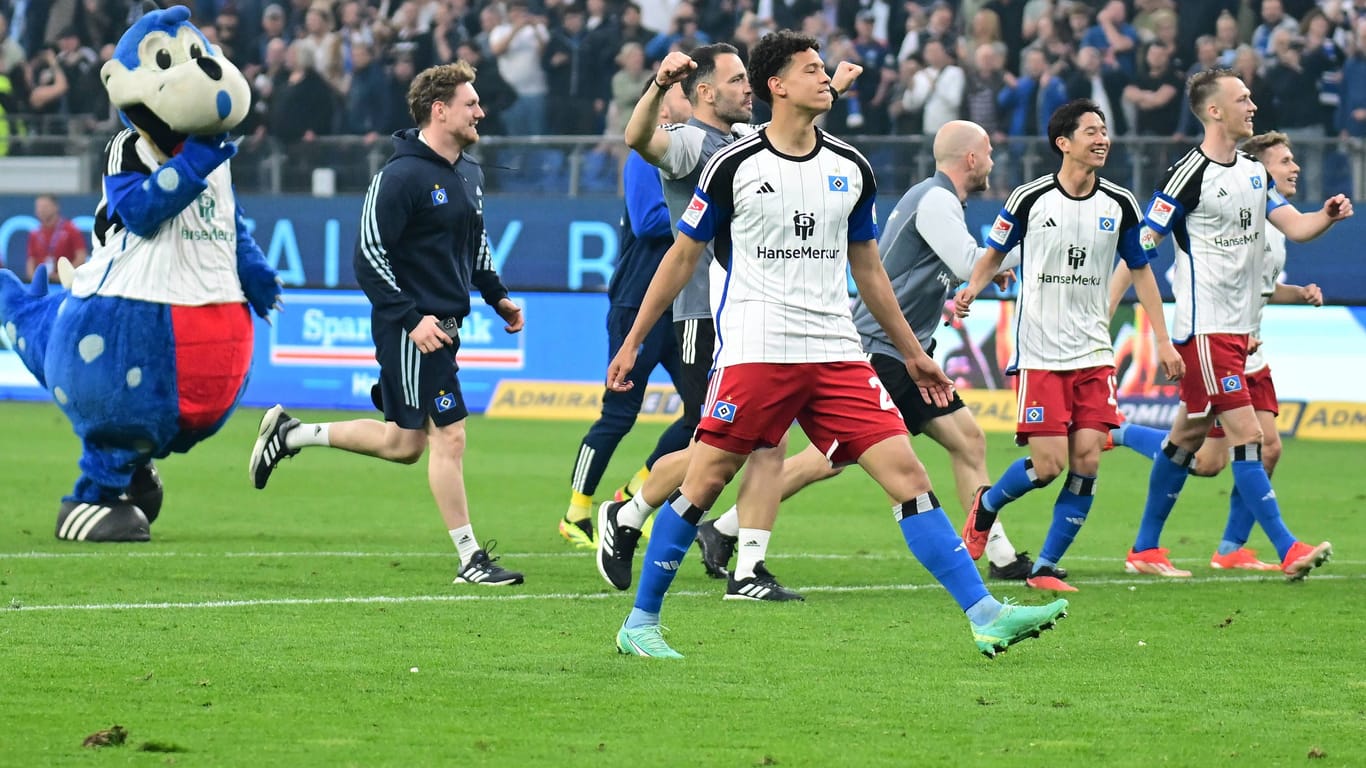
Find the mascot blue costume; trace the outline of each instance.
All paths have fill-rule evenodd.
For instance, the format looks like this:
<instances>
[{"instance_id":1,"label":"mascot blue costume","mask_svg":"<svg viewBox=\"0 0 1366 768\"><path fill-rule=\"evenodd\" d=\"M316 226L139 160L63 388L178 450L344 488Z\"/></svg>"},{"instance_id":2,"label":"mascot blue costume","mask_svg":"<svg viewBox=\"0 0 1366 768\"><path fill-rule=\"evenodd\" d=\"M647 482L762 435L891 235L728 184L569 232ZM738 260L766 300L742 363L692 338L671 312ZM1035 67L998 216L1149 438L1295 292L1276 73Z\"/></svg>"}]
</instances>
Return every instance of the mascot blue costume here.
<instances>
[{"instance_id":1,"label":"mascot blue costume","mask_svg":"<svg viewBox=\"0 0 1366 768\"><path fill-rule=\"evenodd\" d=\"M217 431L231 414L245 386L252 357L252 311L264 318L279 303L280 282L247 230L233 190L228 161L237 150L226 134L247 115L251 94L244 76L189 21L189 10L178 6L163 10L148 2L145 14L123 35L100 75L127 128L112 138L106 147L102 197L95 216L91 259L73 271L67 263L58 268L70 291L49 293L45 270L26 288L12 272L0 270L0 318L22 360L65 412L82 444L79 479L60 505L55 533L59 539L86 541L145 541L162 504L162 488L152 460L186 450Z\"/></svg>"}]
</instances>

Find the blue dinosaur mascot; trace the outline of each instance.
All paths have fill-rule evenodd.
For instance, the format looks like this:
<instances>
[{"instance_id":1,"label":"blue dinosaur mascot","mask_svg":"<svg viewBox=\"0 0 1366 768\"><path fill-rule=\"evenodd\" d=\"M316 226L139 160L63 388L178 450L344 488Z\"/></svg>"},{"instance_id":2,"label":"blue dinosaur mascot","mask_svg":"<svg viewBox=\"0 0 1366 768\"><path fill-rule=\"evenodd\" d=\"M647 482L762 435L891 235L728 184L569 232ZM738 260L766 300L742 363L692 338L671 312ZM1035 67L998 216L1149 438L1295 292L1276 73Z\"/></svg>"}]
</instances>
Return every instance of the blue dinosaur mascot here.
<instances>
[{"instance_id":1,"label":"blue dinosaur mascot","mask_svg":"<svg viewBox=\"0 0 1366 768\"><path fill-rule=\"evenodd\" d=\"M0 270L0 317L21 358L66 414L82 444L79 478L58 509L56 537L76 541L147 541L162 502L162 487L152 460L185 451L216 432L233 411L246 383L253 353L253 311L264 319L280 299L280 282L246 227L234 194L228 160L237 152L227 133L247 115L251 94L244 76L189 21L190 11L181 5L163 10L148 2L145 13L122 37L100 76L127 129L114 136L106 146L102 196L95 215L91 258L73 271L67 263L58 268L70 292L48 292L45 270L27 287L10 271Z\"/></svg>"}]
</instances>

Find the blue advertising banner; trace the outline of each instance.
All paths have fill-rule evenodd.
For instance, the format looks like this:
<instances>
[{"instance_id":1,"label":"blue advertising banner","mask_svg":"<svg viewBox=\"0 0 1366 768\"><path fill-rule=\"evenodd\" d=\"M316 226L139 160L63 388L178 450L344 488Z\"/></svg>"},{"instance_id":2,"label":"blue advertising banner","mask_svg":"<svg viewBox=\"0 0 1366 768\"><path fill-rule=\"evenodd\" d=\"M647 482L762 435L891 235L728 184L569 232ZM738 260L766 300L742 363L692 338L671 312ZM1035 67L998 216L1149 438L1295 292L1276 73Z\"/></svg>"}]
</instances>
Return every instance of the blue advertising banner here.
<instances>
[{"instance_id":1,"label":"blue advertising banner","mask_svg":"<svg viewBox=\"0 0 1366 768\"><path fill-rule=\"evenodd\" d=\"M623 204L614 198L555 198L520 196L490 196L486 203L488 237L496 268L510 287L518 291L604 291L610 278L619 246L618 229ZM271 262L280 270L288 286L356 288L352 263L362 198L356 195L333 198L244 196L241 201L255 237ZM1319 283L1329 304L1366 304L1366 260L1358 258L1356 245L1366 240L1366 217L1356 217L1338 225L1313 243L1291 245L1286 280L1296 284ZM23 275L27 234L38 226L29 197L0 197L0 263ZM73 196L62 199L63 212L88 233L98 198ZM972 200L966 213L969 225L985 232L999 209L999 201ZM1171 243L1163 242L1155 271L1166 295L1171 298L1165 275L1172 265ZM877 208L885 214L893 209L896 199L885 195Z\"/></svg>"}]
</instances>

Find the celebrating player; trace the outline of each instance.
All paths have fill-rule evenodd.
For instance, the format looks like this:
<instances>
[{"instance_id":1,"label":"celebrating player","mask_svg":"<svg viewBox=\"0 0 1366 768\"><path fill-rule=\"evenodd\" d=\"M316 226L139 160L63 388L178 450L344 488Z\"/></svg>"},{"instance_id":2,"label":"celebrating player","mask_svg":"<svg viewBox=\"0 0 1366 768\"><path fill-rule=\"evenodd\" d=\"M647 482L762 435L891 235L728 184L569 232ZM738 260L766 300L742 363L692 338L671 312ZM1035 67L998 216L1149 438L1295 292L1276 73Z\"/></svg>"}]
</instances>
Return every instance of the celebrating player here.
<instances>
[{"instance_id":1,"label":"celebrating player","mask_svg":"<svg viewBox=\"0 0 1366 768\"><path fill-rule=\"evenodd\" d=\"M1006 371L1017 376L1017 442L1029 445L1029 457L1014 462L993 485L978 489L962 534L972 558L981 557L991 525L1004 506L1035 489L1047 486L1067 468L1068 477L1055 502L1051 524L1027 584L1038 589L1074 591L1056 567L1085 522L1094 498L1100 454L1109 430L1120 423L1115 395L1114 354L1109 332L1108 282L1117 253L1131 270L1142 306L1156 318L1162 318L1162 299L1147 260L1152 238L1144 245L1141 214L1132 193L1098 176L1111 147L1103 112L1096 103L1080 98L1057 109L1048 123L1049 147L1062 158L1061 170L1020 186L1012 193L992 227L987 254L978 264L968 285L954 299L958 315L965 316L973 300L995 274L1010 249L1022 244L1020 287L1016 311L1016 352ZM1154 328L1164 369L1171 380L1179 379L1184 367L1161 321Z\"/></svg>"}]
</instances>

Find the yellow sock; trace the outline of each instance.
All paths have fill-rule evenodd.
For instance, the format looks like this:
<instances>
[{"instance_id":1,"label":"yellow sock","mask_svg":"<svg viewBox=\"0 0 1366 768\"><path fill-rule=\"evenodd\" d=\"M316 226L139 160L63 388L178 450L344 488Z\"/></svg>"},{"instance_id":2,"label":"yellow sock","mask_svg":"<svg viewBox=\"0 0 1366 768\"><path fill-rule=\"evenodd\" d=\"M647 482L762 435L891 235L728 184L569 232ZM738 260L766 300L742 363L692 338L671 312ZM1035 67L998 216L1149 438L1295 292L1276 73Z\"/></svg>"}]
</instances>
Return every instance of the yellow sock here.
<instances>
[{"instance_id":1,"label":"yellow sock","mask_svg":"<svg viewBox=\"0 0 1366 768\"><path fill-rule=\"evenodd\" d=\"M650 470L645 467L641 467L628 482L625 489L627 497L633 497L642 487L650 475Z\"/></svg>"},{"instance_id":2,"label":"yellow sock","mask_svg":"<svg viewBox=\"0 0 1366 768\"><path fill-rule=\"evenodd\" d=\"M571 493L571 499L565 517L569 522L577 522L591 518L592 498L586 495L575 491Z\"/></svg>"}]
</instances>

